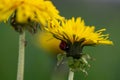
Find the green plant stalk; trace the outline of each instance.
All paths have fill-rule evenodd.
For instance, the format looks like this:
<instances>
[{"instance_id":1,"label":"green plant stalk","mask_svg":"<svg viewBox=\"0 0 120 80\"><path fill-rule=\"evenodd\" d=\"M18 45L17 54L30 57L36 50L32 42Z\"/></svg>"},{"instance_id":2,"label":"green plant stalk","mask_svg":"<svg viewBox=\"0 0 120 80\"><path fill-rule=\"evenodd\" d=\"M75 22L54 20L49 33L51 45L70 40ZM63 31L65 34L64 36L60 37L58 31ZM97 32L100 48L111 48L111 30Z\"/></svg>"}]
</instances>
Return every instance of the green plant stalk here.
<instances>
[{"instance_id":1,"label":"green plant stalk","mask_svg":"<svg viewBox=\"0 0 120 80\"><path fill-rule=\"evenodd\" d=\"M17 76L17 80L23 80L24 78L24 63L25 49L25 31L22 31L24 32L20 34L19 39L19 52L18 59L18 63Z\"/></svg>"},{"instance_id":2,"label":"green plant stalk","mask_svg":"<svg viewBox=\"0 0 120 80\"><path fill-rule=\"evenodd\" d=\"M73 79L74 77L74 72L70 69L69 71L68 80L75 80Z\"/></svg>"}]
</instances>

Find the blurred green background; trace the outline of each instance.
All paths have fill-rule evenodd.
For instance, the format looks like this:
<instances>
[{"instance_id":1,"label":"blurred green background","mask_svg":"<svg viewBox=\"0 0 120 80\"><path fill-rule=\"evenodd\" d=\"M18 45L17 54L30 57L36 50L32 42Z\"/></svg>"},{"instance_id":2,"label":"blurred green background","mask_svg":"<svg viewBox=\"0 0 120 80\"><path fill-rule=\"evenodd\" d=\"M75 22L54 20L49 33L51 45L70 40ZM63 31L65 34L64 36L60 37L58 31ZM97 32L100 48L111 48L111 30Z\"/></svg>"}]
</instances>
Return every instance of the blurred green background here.
<instances>
[{"instance_id":1,"label":"blurred green background","mask_svg":"<svg viewBox=\"0 0 120 80\"><path fill-rule=\"evenodd\" d=\"M86 78L84 74L80 72L76 72L75 75L75 79L73 80L120 80L120 61L120 36L119 38L120 32L119 28L120 26L120 1L118 0L52 0L53 2L59 10L61 15L67 17L65 18L70 18L73 16L78 17L78 16L82 17L85 21L86 25L92 25L96 26L96 30L98 29L105 28L108 30L105 32L110 34L110 39L114 42L114 46L109 46L103 45L95 47L85 47L84 49L84 53L88 53L97 60L91 62L91 67L88 71L88 75ZM41 49L34 45L34 35L31 34L27 32L26 38L27 40L27 44L25 56L25 73L24 80L67 80L68 71L66 67L62 66L64 70L55 70L56 60L55 62L55 57L51 56ZM13 28L8 24L0 23L0 80L16 80L17 67L18 49L18 39L19 34L13 30Z\"/></svg>"}]
</instances>

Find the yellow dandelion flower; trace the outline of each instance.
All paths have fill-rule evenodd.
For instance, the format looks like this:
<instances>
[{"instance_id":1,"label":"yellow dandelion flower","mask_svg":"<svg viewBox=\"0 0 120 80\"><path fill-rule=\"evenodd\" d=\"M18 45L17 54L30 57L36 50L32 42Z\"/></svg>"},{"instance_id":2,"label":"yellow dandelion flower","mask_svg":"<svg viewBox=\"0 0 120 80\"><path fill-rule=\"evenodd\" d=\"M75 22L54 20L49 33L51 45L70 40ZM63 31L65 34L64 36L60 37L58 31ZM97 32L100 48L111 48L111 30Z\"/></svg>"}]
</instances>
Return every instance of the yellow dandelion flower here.
<instances>
[{"instance_id":1,"label":"yellow dandelion flower","mask_svg":"<svg viewBox=\"0 0 120 80\"><path fill-rule=\"evenodd\" d=\"M72 56L74 58L79 58L81 57L82 49L85 46L93 45L106 44L113 44L111 40L110 42L109 38L108 40L109 36L108 34L101 34L107 29L103 29L96 31L95 30L95 26L86 26L83 20L80 17L75 20L75 18L69 19L70 20L60 21L62 22L55 20L53 20L49 22L48 27L44 28L49 32L52 33L55 38L61 40L60 47L62 50L66 51L67 54L68 52L67 56Z\"/></svg>"},{"instance_id":2,"label":"yellow dandelion flower","mask_svg":"<svg viewBox=\"0 0 120 80\"><path fill-rule=\"evenodd\" d=\"M63 52L59 47L59 45L61 41L53 37L51 33L44 31L42 31L38 33L36 37L37 42L36 40L37 43L35 44L39 47L40 47L46 51L53 53L53 55L55 55L59 53L63 53ZM38 45L38 43L39 43L39 44Z\"/></svg>"},{"instance_id":3,"label":"yellow dandelion flower","mask_svg":"<svg viewBox=\"0 0 120 80\"><path fill-rule=\"evenodd\" d=\"M33 22L37 22L42 24L40 25L46 26L47 19L48 20L52 18L58 19L62 19L62 18L59 14L59 12L50 0L0 0L0 21L8 21L9 17L10 19L11 17L15 19L16 20L11 20L13 26L19 25L20 24L27 23L32 21ZM18 24L15 24L16 23Z\"/></svg>"}]
</instances>

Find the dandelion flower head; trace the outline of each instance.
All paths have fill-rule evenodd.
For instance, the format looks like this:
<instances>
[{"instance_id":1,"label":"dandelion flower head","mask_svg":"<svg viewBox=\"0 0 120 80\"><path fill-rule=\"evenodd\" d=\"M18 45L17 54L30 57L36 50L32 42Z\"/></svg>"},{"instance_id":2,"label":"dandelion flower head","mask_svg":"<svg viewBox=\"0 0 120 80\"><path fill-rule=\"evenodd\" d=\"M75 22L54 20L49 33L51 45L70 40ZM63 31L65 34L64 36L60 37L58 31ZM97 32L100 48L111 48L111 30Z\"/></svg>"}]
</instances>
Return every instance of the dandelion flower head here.
<instances>
[{"instance_id":1,"label":"dandelion flower head","mask_svg":"<svg viewBox=\"0 0 120 80\"><path fill-rule=\"evenodd\" d=\"M108 37L109 39L109 34L103 34L103 32L107 29L101 29L97 31L95 31L95 26L86 26L84 22L84 20L83 20L79 17L75 19L74 16L72 19L61 21L53 20L49 22L48 27L44 28L49 32L52 33L54 38L61 40L60 47L62 50L66 51L68 57L71 56L75 58L80 58L82 52L82 48L85 46L89 46L103 44L113 44L112 41L109 40Z\"/></svg>"},{"instance_id":2,"label":"dandelion flower head","mask_svg":"<svg viewBox=\"0 0 120 80\"><path fill-rule=\"evenodd\" d=\"M28 18L29 19L42 22L44 24L46 20L53 17L54 18L61 18L61 16L59 16L59 12L55 7L50 0L0 0L0 21L5 20L5 21L8 20L11 15L16 11L16 18L18 22L27 22Z\"/></svg>"},{"instance_id":3,"label":"dandelion flower head","mask_svg":"<svg viewBox=\"0 0 120 80\"><path fill-rule=\"evenodd\" d=\"M59 13L59 12L50 0L0 0L0 21L8 21L10 19L11 21L13 26L14 26L15 23L18 23L15 26L20 24L33 22L37 22L41 24L42 26L46 26L47 22L47 20L54 18L56 19L60 19L64 18L60 16ZM11 18L13 19L14 17L14 21L12 20L11 19Z\"/></svg>"}]
</instances>

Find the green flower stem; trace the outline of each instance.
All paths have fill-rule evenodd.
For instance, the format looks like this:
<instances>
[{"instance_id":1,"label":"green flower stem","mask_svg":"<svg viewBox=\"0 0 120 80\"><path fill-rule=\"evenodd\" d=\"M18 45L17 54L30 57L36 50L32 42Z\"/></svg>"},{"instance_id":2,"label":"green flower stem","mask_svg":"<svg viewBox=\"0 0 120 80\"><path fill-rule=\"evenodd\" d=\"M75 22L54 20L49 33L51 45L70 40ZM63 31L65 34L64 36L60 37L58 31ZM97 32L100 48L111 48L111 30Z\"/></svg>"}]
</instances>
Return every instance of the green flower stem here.
<instances>
[{"instance_id":1,"label":"green flower stem","mask_svg":"<svg viewBox=\"0 0 120 80\"><path fill-rule=\"evenodd\" d=\"M74 72L70 69L69 72L68 80L73 80L74 76Z\"/></svg>"},{"instance_id":2,"label":"green flower stem","mask_svg":"<svg viewBox=\"0 0 120 80\"><path fill-rule=\"evenodd\" d=\"M20 34L19 39L19 52L18 61L18 65L17 76L17 80L23 80L24 78L24 63L25 49L25 32L24 30L22 34Z\"/></svg>"}]
</instances>

